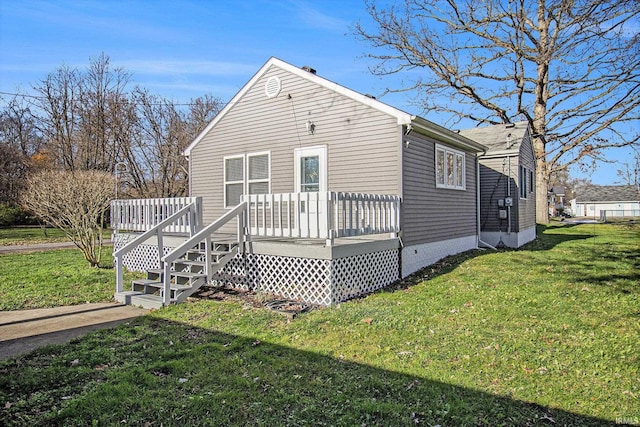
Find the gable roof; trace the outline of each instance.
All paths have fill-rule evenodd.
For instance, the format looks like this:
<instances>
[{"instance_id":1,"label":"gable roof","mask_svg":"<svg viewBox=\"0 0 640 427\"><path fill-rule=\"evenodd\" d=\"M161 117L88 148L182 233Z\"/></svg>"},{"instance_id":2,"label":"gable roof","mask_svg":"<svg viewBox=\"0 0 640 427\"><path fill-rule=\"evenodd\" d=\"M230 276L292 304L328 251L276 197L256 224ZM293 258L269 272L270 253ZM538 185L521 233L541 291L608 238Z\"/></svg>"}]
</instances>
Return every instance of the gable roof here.
<instances>
[{"instance_id":1,"label":"gable roof","mask_svg":"<svg viewBox=\"0 0 640 427\"><path fill-rule=\"evenodd\" d=\"M528 123L524 121L514 123L472 128L460 131L460 134L481 144L488 147L486 155L497 154L518 154L522 143L525 139L528 132Z\"/></svg>"},{"instance_id":2,"label":"gable roof","mask_svg":"<svg viewBox=\"0 0 640 427\"><path fill-rule=\"evenodd\" d=\"M640 201L640 191L633 185L623 185L621 186L590 186L579 189L576 193L576 202L580 203L589 202L615 202Z\"/></svg>"},{"instance_id":3,"label":"gable roof","mask_svg":"<svg viewBox=\"0 0 640 427\"><path fill-rule=\"evenodd\" d=\"M484 152L486 147L475 141L462 136L457 133L417 116L405 112L366 95L357 92L326 79L306 70L287 63L275 57L271 57L213 119L182 153L188 157L193 149L206 135L234 106L272 66L276 66L299 77L310 81L318 85L347 97L396 118L399 125L403 125L422 134L433 137L439 140L470 151L479 152Z\"/></svg>"}]
</instances>

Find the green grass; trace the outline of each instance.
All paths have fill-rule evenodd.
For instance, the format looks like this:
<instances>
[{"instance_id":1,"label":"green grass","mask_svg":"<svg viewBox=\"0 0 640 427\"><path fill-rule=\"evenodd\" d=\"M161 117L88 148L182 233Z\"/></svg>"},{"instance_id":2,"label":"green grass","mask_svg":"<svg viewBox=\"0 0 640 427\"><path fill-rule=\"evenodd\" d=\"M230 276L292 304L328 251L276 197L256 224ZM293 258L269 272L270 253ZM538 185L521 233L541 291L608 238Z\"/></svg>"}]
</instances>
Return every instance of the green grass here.
<instances>
[{"instance_id":1,"label":"green grass","mask_svg":"<svg viewBox=\"0 0 640 427\"><path fill-rule=\"evenodd\" d=\"M609 425L640 422L640 228L610 225L555 226L541 228L540 240L519 251L476 251L449 258L391 289L333 307L312 311L290 322L278 314L230 301L221 302L200 300L161 310L112 330L99 331L64 346L52 346L0 365L0 418L9 425L265 425L509 425Z\"/></svg>"},{"instance_id":2,"label":"green grass","mask_svg":"<svg viewBox=\"0 0 640 427\"><path fill-rule=\"evenodd\" d=\"M38 227L15 227L11 228L0 228L0 246L19 245L30 244L68 241L61 229L53 228L46 228L46 235L42 228Z\"/></svg>"},{"instance_id":3,"label":"green grass","mask_svg":"<svg viewBox=\"0 0 640 427\"><path fill-rule=\"evenodd\" d=\"M0 254L0 311L50 307L79 304L87 302L103 302L112 300L115 289L115 277L110 247L104 247L101 264L105 268L91 268L79 250L72 249L10 254ZM135 275L126 274L127 281Z\"/></svg>"},{"instance_id":4,"label":"green grass","mask_svg":"<svg viewBox=\"0 0 640 427\"><path fill-rule=\"evenodd\" d=\"M22 245L31 244L61 242L68 242L69 240L64 234L62 230L55 228L46 227L46 235L42 228L38 227L13 227L11 228L0 228L0 246ZM111 238L111 230L108 229L103 232L103 238L107 239Z\"/></svg>"}]
</instances>

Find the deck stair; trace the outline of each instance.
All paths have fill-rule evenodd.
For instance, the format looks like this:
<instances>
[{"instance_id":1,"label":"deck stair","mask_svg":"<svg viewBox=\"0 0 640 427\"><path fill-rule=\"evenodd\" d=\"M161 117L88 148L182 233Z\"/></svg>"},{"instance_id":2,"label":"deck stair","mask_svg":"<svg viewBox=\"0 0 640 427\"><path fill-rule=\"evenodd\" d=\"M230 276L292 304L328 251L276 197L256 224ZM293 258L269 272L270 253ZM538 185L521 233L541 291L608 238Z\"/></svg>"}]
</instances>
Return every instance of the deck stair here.
<instances>
[{"instance_id":1,"label":"deck stair","mask_svg":"<svg viewBox=\"0 0 640 427\"><path fill-rule=\"evenodd\" d=\"M184 301L208 281L205 268L206 260L205 242L203 241L172 263L170 271L170 296L169 300L171 304L176 304ZM146 308L159 308L163 306L164 281L164 268L147 270L145 279L133 279L131 291L122 292L115 297L125 303ZM229 241L221 242L212 242L210 275L217 273L233 258L238 251L239 246L238 242Z\"/></svg>"},{"instance_id":2,"label":"deck stair","mask_svg":"<svg viewBox=\"0 0 640 427\"><path fill-rule=\"evenodd\" d=\"M114 252L116 272L116 292L114 296L117 301L146 308L157 308L182 302L213 278L244 247L247 240L246 215L246 203L242 202L215 221L203 227L199 226L193 228L182 244L164 255L162 242L164 229L188 215L192 223L201 224L201 219L193 216L193 212L202 213L192 204L184 207L140 235L123 247ZM144 279L132 280L132 291L123 291L123 256L153 236L157 239L160 268L148 270ZM215 233L227 223L236 220L237 234L230 240Z\"/></svg>"}]
</instances>

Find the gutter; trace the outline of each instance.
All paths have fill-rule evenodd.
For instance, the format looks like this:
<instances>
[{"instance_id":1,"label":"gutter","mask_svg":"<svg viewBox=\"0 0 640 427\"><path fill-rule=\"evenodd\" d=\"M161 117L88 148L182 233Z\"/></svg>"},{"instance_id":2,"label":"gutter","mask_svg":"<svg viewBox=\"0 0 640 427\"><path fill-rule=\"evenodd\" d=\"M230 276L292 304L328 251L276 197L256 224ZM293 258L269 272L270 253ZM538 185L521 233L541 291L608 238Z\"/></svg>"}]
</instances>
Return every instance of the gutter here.
<instances>
[{"instance_id":1,"label":"gutter","mask_svg":"<svg viewBox=\"0 0 640 427\"><path fill-rule=\"evenodd\" d=\"M406 123L406 125L411 124L413 129L420 133L464 150L471 151L478 153L486 153L488 147L485 146L448 129L438 125L418 116L410 116L410 123Z\"/></svg>"}]
</instances>

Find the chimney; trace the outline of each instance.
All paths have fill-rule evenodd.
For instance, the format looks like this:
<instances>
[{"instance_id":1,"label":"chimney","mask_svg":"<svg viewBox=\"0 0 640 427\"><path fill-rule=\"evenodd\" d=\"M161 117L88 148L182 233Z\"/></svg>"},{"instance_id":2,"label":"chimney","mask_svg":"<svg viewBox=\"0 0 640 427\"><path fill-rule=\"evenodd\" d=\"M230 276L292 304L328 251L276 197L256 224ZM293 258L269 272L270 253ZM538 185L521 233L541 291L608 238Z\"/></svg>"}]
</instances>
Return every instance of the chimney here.
<instances>
[{"instance_id":1,"label":"chimney","mask_svg":"<svg viewBox=\"0 0 640 427\"><path fill-rule=\"evenodd\" d=\"M302 69L310 73L315 75L316 74L316 70L310 67L305 65L305 66L302 67Z\"/></svg>"}]
</instances>

